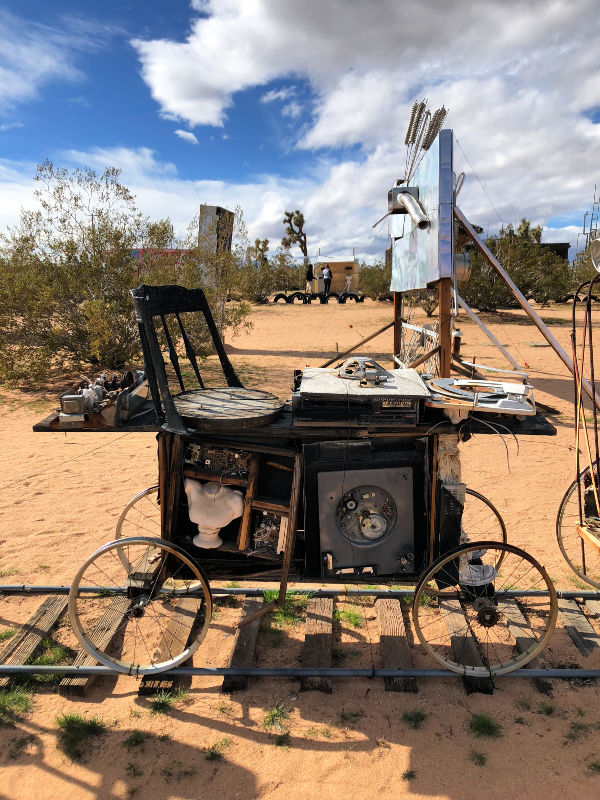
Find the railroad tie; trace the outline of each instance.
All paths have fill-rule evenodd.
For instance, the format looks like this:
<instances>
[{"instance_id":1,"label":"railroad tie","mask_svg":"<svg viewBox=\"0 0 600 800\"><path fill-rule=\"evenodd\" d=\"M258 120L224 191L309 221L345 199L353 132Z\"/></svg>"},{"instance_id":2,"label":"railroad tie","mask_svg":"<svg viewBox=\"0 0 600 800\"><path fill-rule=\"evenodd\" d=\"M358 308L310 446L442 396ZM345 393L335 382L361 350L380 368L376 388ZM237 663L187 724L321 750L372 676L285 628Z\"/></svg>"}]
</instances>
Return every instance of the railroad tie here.
<instances>
[{"instance_id":1,"label":"railroad tie","mask_svg":"<svg viewBox=\"0 0 600 800\"><path fill-rule=\"evenodd\" d=\"M64 612L67 606L67 598L63 596L46 598L26 623L18 629L16 634L0 654L0 663L8 665L23 665L31 656L56 624ZM8 686L11 680L11 676L2 676L0 680L0 689Z\"/></svg>"},{"instance_id":2,"label":"railroad tie","mask_svg":"<svg viewBox=\"0 0 600 800\"><path fill-rule=\"evenodd\" d=\"M333 599L326 597L314 597L309 600L307 607L306 630L301 659L303 668L330 668L332 657L332 641ZM300 691L316 690L328 693L332 693L332 682L330 677L307 677L300 678Z\"/></svg>"},{"instance_id":3,"label":"railroad tie","mask_svg":"<svg viewBox=\"0 0 600 800\"><path fill-rule=\"evenodd\" d=\"M379 622L381 655L383 668L390 669L413 669L413 664L406 632L400 601L395 598L381 598L376 601L377 618ZM385 691L419 692L415 677L385 677L384 681Z\"/></svg>"},{"instance_id":4,"label":"railroad tie","mask_svg":"<svg viewBox=\"0 0 600 800\"><path fill-rule=\"evenodd\" d=\"M262 617L258 616L248 624L238 627L229 666L234 668L254 667L256 642ZM223 680L221 691L225 693L246 689L248 684L248 676L226 675ZM262 609L263 604L261 598L246 598L242 610L241 619L251 616Z\"/></svg>"}]
</instances>

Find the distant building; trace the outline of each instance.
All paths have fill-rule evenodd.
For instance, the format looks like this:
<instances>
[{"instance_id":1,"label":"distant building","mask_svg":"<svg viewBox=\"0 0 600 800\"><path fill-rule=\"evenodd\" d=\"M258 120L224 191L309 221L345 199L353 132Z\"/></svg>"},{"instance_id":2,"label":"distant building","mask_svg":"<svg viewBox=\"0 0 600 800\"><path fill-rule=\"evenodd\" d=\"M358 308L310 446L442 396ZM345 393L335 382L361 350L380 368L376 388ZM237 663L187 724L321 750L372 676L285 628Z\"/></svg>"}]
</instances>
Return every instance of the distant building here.
<instances>
[{"instance_id":1,"label":"distant building","mask_svg":"<svg viewBox=\"0 0 600 800\"><path fill-rule=\"evenodd\" d=\"M549 242L547 243L540 243L540 246L549 250L560 257L568 261L568 252L571 245L569 242Z\"/></svg>"},{"instance_id":2,"label":"distant building","mask_svg":"<svg viewBox=\"0 0 600 800\"><path fill-rule=\"evenodd\" d=\"M213 252L231 251L233 231L234 212L228 210L219 206L211 206L200 204L199 214L198 247L209 249Z\"/></svg>"},{"instance_id":3,"label":"distant building","mask_svg":"<svg viewBox=\"0 0 600 800\"><path fill-rule=\"evenodd\" d=\"M312 260L315 276L319 283L319 291L323 291L322 269L326 264L329 265L332 275L331 291L342 292L347 288L346 277L350 276L350 291L356 292L358 288L359 261L353 256L339 257L327 257L319 255L317 258Z\"/></svg>"}]
</instances>

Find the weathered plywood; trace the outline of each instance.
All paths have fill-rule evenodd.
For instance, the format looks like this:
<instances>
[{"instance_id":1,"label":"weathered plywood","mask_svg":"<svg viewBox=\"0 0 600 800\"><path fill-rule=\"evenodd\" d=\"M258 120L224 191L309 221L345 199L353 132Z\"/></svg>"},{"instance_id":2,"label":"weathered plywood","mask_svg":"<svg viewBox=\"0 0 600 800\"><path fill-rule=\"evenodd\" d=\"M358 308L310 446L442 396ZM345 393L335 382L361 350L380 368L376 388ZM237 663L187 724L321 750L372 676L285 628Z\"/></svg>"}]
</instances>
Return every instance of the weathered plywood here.
<instances>
[{"instance_id":1,"label":"weathered plywood","mask_svg":"<svg viewBox=\"0 0 600 800\"><path fill-rule=\"evenodd\" d=\"M301 657L302 667L313 668L331 668L332 641L333 599L324 597L313 597L308 601L307 610L305 638ZM332 688L331 678L323 677L302 677L300 685L301 691L316 690L331 693Z\"/></svg>"},{"instance_id":2,"label":"weathered plywood","mask_svg":"<svg viewBox=\"0 0 600 800\"><path fill-rule=\"evenodd\" d=\"M401 606L399 600L394 598L377 599L376 606L377 617L380 631L380 645L383 668L392 669L411 669L413 665L405 629ZM416 679L412 677L385 677L384 681L385 691L418 692Z\"/></svg>"}]
</instances>

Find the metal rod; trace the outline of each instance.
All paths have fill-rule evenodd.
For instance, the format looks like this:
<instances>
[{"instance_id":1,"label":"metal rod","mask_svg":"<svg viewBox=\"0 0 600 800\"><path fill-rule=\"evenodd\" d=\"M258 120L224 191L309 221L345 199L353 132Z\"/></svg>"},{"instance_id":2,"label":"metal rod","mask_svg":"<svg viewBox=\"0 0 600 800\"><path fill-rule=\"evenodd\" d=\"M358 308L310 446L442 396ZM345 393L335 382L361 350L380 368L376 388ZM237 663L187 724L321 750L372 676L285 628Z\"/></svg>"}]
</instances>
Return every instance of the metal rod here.
<instances>
[{"instance_id":1,"label":"metal rod","mask_svg":"<svg viewBox=\"0 0 600 800\"><path fill-rule=\"evenodd\" d=\"M457 292L455 296L458 303L472 320L478 325L495 345L514 368L515 370L522 371L520 366L505 347L500 342L471 309Z\"/></svg>"},{"instance_id":2,"label":"metal rod","mask_svg":"<svg viewBox=\"0 0 600 800\"><path fill-rule=\"evenodd\" d=\"M401 597L414 597L414 589L367 589L357 588L325 589L321 588L315 589L293 588L288 591L298 594L307 594L313 597L361 596L374 597ZM0 596L5 595L46 594L67 595L71 587L63 585L20 585L0 585ZM216 596L243 596L254 597L263 596L265 591L271 590L273 587L231 588L211 587L211 593ZM567 599L589 599L600 600L600 592L582 590L578 591L568 591L556 590L557 597ZM508 590L495 593L497 597L542 597L549 596L549 591L533 590ZM78 591L86 593L121 593L123 589L112 587L90 586L79 586ZM190 596L201 595L201 591L185 593ZM407 577L406 582L412 582Z\"/></svg>"},{"instance_id":3,"label":"metal rod","mask_svg":"<svg viewBox=\"0 0 600 800\"><path fill-rule=\"evenodd\" d=\"M511 291L515 298L571 373L574 374L574 367L571 359L533 308L503 268L500 263L485 244L479 237L463 213L455 206L453 211L455 216L478 249L503 280ZM591 385L586 379L582 379L582 384L586 392L598 408L600 408L600 398L594 391Z\"/></svg>"},{"instance_id":4,"label":"metal rod","mask_svg":"<svg viewBox=\"0 0 600 800\"><path fill-rule=\"evenodd\" d=\"M395 325L395 321L393 320L381 328L374 333L360 341L347 350L340 354L338 354L334 357L319 366L325 368L337 361L339 361L363 345Z\"/></svg>"},{"instance_id":5,"label":"metal rod","mask_svg":"<svg viewBox=\"0 0 600 800\"><path fill-rule=\"evenodd\" d=\"M244 668L180 667L169 671L151 674L164 676L204 676L213 677L230 676L283 677L355 677L374 678L397 677L415 677L460 678L462 674L442 669L327 668L262 668L252 667ZM48 666L30 665L8 665L0 664L0 675L57 675L76 676L95 675L104 676L111 675L127 675L105 666L84 666L52 665ZM559 669L519 669L499 677L516 678L600 679L600 669ZM141 677L133 673L132 677Z\"/></svg>"}]
</instances>

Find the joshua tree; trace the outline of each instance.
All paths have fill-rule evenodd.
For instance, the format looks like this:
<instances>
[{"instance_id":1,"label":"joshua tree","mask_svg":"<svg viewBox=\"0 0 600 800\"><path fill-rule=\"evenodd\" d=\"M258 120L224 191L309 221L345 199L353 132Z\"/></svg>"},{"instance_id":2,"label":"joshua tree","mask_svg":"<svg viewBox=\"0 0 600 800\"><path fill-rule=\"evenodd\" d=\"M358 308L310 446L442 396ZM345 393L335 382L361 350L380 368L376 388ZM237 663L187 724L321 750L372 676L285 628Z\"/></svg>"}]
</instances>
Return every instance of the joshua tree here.
<instances>
[{"instance_id":1,"label":"joshua tree","mask_svg":"<svg viewBox=\"0 0 600 800\"><path fill-rule=\"evenodd\" d=\"M293 212L286 211L284 214L283 224L286 225L286 235L282 239L282 247L289 248L294 244L298 244L306 260L308 257L306 235L303 230L303 227L305 222L304 217L301 211L296 210Z\"/></svg>"}]
</instances>

